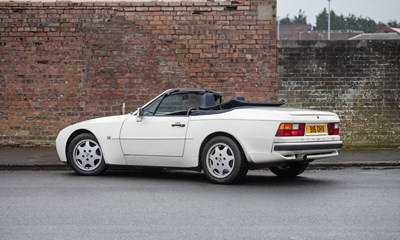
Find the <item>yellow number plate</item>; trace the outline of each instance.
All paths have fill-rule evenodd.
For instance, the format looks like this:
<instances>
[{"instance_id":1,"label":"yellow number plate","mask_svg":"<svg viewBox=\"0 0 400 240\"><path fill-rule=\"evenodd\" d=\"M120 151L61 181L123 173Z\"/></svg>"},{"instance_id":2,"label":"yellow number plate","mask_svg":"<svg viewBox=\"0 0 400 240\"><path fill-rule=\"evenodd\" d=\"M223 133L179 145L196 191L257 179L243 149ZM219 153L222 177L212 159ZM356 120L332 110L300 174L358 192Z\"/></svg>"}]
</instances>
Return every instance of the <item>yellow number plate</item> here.
<instances>
[{"instance_id":1,"label":"yellow number plate","mask_svg":"<svg viewBox=\"0 0 400 240\"><path fill-rule=\"evenodd\" d=\"M325 125L307 125L306 127L306 131L307 135L320 134L328 133L327 132L327 126Z\"/></svg>"}]
</instances>

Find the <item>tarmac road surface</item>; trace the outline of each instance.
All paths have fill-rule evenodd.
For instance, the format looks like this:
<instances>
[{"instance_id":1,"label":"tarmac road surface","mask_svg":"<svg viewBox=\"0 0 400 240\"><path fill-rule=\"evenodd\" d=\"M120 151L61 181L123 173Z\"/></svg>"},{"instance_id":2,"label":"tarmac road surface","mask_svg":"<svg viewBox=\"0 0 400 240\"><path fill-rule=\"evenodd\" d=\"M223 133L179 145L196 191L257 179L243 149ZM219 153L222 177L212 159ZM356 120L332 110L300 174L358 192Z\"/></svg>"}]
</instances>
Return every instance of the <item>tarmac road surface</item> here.
<instances>
[{"instance_id":1,"label":"tarmac road surface","mask_svg":"<svg viewBox=\"0 0 400 240\"><path fill-rule=\"evenodd\" d=\"M69 170L68 166L60 161L55 148L14 148L0 147L0 171L3 170ZM391 150L348 150L340 152L339 156L317 160L310 164L310 168L325 168L329 169L331 168L354 167L393 167L400 168L400 149L393 149Z\"/></svg>"},{"instance_id":2,"label":"tarmac road surface","mask_svg":"<svg viewBox=\"0 0 400 240\"><path fill-rule=\"evenodd\" d=\"M43 240L66 239L214 239L319 239L381 239L400 239L400 169L368 170L350 168L342 170L316 170L306 171L301 177L288 180L277 178L267 171L252 171L242 184L230 186L210 184L202 174L182 171L171 171L155 174L128 171L120 172L112 172L96 177L80 177L69 171L0 171L0 240L37 239Z\"/></svg>"}]
</instances>

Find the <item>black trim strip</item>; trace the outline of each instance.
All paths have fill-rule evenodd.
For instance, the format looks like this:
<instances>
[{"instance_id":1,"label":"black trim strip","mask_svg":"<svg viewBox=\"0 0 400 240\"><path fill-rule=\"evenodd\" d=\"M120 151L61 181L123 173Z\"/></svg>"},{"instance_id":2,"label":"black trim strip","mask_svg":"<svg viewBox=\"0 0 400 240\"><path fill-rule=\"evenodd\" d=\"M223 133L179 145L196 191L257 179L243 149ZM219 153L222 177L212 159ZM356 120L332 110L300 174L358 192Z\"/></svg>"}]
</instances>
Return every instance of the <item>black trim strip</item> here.
<instances>
[{"instance_id":1,"label":"black trim strip","mask_svg":"<svg viewBox=\"0 0 400 240\"><path fill-rule=\"evenodd\" d=\"M343 144L342 143L339 143L335 144L316 144L298 145L279 145L274 147L274 151L287 151L306 150L312 150L331 149L337 149L342 148Z\"/></svg>"}]
</instances>

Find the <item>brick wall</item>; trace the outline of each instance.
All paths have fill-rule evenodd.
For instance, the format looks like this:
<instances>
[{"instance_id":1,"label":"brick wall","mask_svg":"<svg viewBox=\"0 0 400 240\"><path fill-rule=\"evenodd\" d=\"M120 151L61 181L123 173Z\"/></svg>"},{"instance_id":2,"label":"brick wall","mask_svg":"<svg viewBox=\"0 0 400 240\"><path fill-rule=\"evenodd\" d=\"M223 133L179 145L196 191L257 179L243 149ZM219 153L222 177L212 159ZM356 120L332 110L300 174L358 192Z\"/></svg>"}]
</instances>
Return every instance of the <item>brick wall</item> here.
<instances>
[{"instance_id":1,"label":"brick wall","mask_svg":"<svg viewBox=\"0 0 400 240\"><path fill-rule=\"evenodd\" d=\"M132 111L165 89L178 87L191 88L205 88L219 91L228 97L238 94L252 100L270 100L276 98L276 57L275 0L198 1L167 1L81 2L0 2L0 144L52 144L59 130L74 122L100 116L120 114L122 102L126 103L128 111Z\"/></svg>"},{"instance_id":2,"label":"brick wall","mask_svg":"<svg viewBox=\"0 0 400 240\"><path fill-rule=\"evenodd\" d=\"M346 147L400 147L400 41L395 40L391 41L278 41L278 66L277 91L278 97L287 98L289 106L328 110L335 112L339 115L342 121L342 136Z\"/></svg>"}]
</instances>

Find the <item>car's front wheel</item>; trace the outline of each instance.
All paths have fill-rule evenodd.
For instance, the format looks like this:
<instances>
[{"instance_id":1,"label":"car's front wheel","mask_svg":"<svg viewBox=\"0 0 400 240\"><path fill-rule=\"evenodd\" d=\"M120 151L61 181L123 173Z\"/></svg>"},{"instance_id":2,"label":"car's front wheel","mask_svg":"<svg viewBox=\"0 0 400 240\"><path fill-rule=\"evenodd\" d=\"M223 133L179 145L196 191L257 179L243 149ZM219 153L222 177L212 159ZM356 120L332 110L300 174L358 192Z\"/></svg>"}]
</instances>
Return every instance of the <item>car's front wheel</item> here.
<instances>
[{"instance_id":1,"label":"car's front wheel","mask_svg":"<svg viewBox=\"0 0 400 240\"><path fill-rule=\"evenodd\" d=\"M97 140L93 135L88 133L84 133L77 136L72 140L68 147L67 153L68 157L68 161L71 168L77 173L81 175L97 175L101 173L105 170L106 166L103 156L101 148Z\"/></svg>"},{"instance_id":2,"label":"car's front wheel","mask_svg":"<svg viewBox=\"0 0 400 240\"><path fill-rule=\"evenodd\" d=\"M270 168L271 172L280 177L294 177L299 175L304 172L307 168L309 164L310 163L291 163L289 164L285 164L281 166L275 167Z\"/></svg>"},{"instance_id":3,"label":"car's front wheel","mask_svg":"<svg viewBox=\"0 0 400 240\"><path fill-rule=\"evenodd\" d=\"M202 151L201 160L201 165L206 177L212 182L222 184L228 184L235 183L239 181L247 174L248 168L248 163L243 154L236 142L230 138L225 136L218 136L209 140L205 145Z\"/></svg>"}]
</instances>

